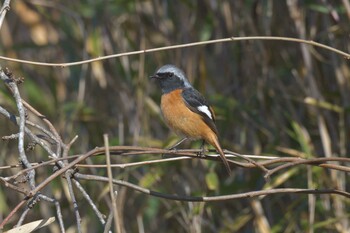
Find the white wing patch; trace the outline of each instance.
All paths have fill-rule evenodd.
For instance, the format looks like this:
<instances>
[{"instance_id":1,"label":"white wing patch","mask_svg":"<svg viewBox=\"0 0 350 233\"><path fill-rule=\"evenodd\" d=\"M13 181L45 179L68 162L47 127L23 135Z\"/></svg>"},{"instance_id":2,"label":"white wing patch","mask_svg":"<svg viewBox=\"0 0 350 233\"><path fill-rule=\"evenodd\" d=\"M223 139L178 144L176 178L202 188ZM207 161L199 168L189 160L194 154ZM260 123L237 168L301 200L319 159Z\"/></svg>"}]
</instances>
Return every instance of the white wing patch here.
<instances>
[{"instance_id":1,"label":"white wing patch","mask_svg":"<svg viewBox=\"0 0 350 233\"><path fill-rule=\"evenodd\" d=\"M212 117L212 115L208 107L209 106L201 105L203 106L198 106L197 109L201 112L205 113L210 119L214 119Z\"/></svg>"}]
</instances>

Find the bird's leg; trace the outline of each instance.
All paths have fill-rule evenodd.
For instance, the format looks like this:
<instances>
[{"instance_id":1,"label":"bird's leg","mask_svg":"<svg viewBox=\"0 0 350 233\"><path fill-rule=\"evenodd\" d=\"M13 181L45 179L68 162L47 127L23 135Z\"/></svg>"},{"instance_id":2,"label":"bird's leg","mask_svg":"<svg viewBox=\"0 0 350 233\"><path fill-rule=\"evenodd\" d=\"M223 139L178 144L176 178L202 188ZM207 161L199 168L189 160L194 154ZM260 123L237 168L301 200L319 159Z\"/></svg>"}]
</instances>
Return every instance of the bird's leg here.
<instances>
[{"instance_id":1,"label":"bird's leg","mask_svg":"<svg viewBox=\"0 0 350 233\"><path fill-rule=\"evenodd\" d=\"M188 139L189 138L185 137L183 138L174 144L174 145L167 149L168 150L176 150L176 147L180 145L182 143ZM165 154L162 154L163 159L165 156Z\"/></svg>"},{"instance_id":2,"label":"bird's leg","mask_svg":"<svg viewBox=\"0 0 350 233\"><path fill-rule=\"evenodd\" d=\"M206 144L205 140L202 140L202 143L200 147L201 151L199 153L198 151L198 156L201 157L205 157L205 144Z\"/></svg>"},{"instance_id":3,"label":"bird's leg","mask_svg":"<svg viewBox=\"0 0 350 233\"><path fill-rule=\"evenodd\" d=\"M177 142L172 146L169 148L168 149L168 150L172 150L176 149L176 147L180 145L182 143L188 139L189 138L185 137L183 138Z\"/></svg>"}]
</instances>

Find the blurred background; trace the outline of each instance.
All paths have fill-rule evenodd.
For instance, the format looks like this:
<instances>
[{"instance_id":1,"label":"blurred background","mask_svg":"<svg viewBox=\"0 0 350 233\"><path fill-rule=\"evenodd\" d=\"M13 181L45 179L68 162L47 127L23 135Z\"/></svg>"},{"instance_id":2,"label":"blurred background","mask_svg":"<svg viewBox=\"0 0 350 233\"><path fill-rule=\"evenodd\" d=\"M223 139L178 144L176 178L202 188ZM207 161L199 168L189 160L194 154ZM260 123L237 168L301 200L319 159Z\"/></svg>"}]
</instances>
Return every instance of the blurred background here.
<instances>
[{"instance_id":1,"label":"blurred background","mask_svg":"<svg viewBox=\"0 0 350 233\"><path fill-rule=\"evenodd\" d=\"M9 68L15 75L25 77L25 82L20 86L22 97L50 120L67 144L76 134L78 138L69 154L80 154L103 144L103 134L108 133L112 145L131 145L166 148L180 139L163 124L159 108L160 90L149 78L160 66L170 63L181 67L195 87L204 94L215 110L221 143L224 148L244 154L312 157L347 157L349 153L350 61L327 50L291 42L256 40L213 44L116 58L66 68L38 66L1 61L1 66ZM100 56L227 37L260 36L282 36L313 40L350 53L350 1L317 0L313 1L241 0L176 0L53 1L33 0L29 1L13 1L0 32L0 50L2 56L45 62L61 63L77 61ZM118 208L124 232L200 232L349 232L349 200L339 196L327 195L316 196L286 194L213 203L193 203L170 201L148 196L118 186ZM115 177L161 192L197 196L209 196L239 193L273 187L309 188L349 190L347 174L315 167L297 166L274 175L270 183L266 183L260 170L235 167L233 176L228 177L221 163L196 159L114 170ZM60 201L66 226L74 233L75 220L64 179L56 179L46 191ZM82 182L102 213L108 214L110 201L107 185L94 182ZM103 228L81 194L77 195L85 232L101 232ZM23 197L8 189L0 188L0 219L4 218ZM17 164L17 141L0 141L0 165ZM28 214L26 222L55 214L54 207L42 202ZM16 104L2 83L0 89L0 105L16 114ZM19 130L0 115L0 136L11 135ZM148 160L157 156L112 158L114 163ZM32 161L48 160L47 156L39 147L31 152ZM37 176L45 178L52 172L51 167L37 170ZM81 173L106 174L105 169L80 169ZM201 142L187 142L181 148L198 148ZM12 175L17 170L5 170L0 176ZM51 223L50 232L57 232L57 226ZM104 163L104 157L90 163Z\"/></svg>"}]
</instances>

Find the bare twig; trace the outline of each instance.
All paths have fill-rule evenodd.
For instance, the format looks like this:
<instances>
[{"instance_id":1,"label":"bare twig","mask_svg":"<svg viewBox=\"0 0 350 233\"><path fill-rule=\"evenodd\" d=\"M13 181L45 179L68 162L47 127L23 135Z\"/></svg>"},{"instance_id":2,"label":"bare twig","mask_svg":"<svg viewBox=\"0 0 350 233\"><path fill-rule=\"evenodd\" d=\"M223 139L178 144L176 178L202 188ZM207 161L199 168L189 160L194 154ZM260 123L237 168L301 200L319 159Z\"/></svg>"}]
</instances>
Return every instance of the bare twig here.
<instances>
[{"instance_id":1,"label":"bare twig","mask_svg":"<svg viewBox=\"0 0 350 233\"><path fill-rule=\"evenodd\" d=\"M43 121L48 127L53 135L54 135L55 141L57 144L56 154L53 154L52 152L51 156L55 157L59 157L61 154L62 147L65 148L66 146L62 141L61 137L60 136L55 128L49 120L42 114L34 108L28 103L26 101L22 100L23 105L36 116L43 120Z\"/></svg>"},{"instance_id":2,"label":"bare twig","mask_svg":"<svg viewBox=\"0 0 350 233\"><path fill-rule=\"evenodd\" d=\"M10 1L12 0L5 0L3 5L1 9L0 10L0 29L1 29L3 22L7 12L8 11L10 10Z\"/></svg>"},{"instance_id":3,"label":"bare twig","mask_svg":"<svg viewBox=\"0 0 350 233\"><path fill-rule=\"evenodd\" d=\"M10 183L4 178L2 177L0 177L0 181L5 185L3 186L10 188L15 191L19 193L21 193L25 195L26 195L30 192L29 191L20 187L17 187L17 186Z\"/></svg>"},{"instance_id":4,"label":"bare twig","mask_svg":"<svg viewBox=\"0 0 350 233\"><path fill-rule=\"evenodd\" d=\"M57 218L58 220L61 233L63 233L65 232L63 219L62 215L61 208L58 201L56 199L52 198L50 198L42 194L39 194L39 197L42 199L55 205L56 209Z\"/></svg>"},{"instance_id":5,"label":"bare twig","mask_svg":"<svg viewBox=\"0 0 350 233\"><path fill-rule=\"evenodd\" d=\"M86 192L84 188L76 179L71 179L73 180L73 184L78 188L93 210L96 214L102 225L105 225L105 220L103 214L99 211L97 207L93 201L90 197L90 195Z\"/></svg>"},{"instance_id":6,"label":"bare twig","mask_svg":"<svg viewBox=\"0 0 350 233\"><path fill-rule=\"evenodd\" d=\"M113 173L112 173L110 157L109 146L109 142L108 135L106 134L104 134L103 139L104 137L104 141L106 157L107 172L109 183L108 181L109 187L110 195L112 202L112 208L114 220L114 228L116 232L120 233L121 231L118 218L118 213L116 201L116 198L114 194L113 181L112 183L113 177Z\"/></svg>"},{"instance_id":7,"label":"bare twig","mask_svg":"<svg viewBox=\"0 0 350 233\"><path fill-rule=\"evenodd\" d=\"M205 157L198 157L197 153L201 150L197 149L179 149L175 151L170 151L157 148L153 148L125 146L110 146L110 152L111 154L123 156L130 155L156 155L164 153L170 153L173 157L169 158L150 160L138 162L118 164L111 164L111 167L125 168L132 166L139 166L181 160L195 159L218 160L217 155L208 155ZM346 166L326 163L334 161L350 163L350 158L344 157L338 157L306 159L291 157L279 157L273 156L271 157L265 157L265 159L270 158L270 160L256 163L262 166L268 166L285 163L274 168L268 172L271 175L280 170L290 167L303 164L316 166L339 170L345 172L350 172L350 169ZM80 162L72 162L68 164L78 167L84 167L105 168L108 166L104 164L92 164L94 165L80 164L87 158L81 159L84 155L75 155L64 158L58 158L36 164L32 164L32 169L36 169L43 166L52 165L56 162L67 158L67 160L80 158ZM105 147L100 147L88 152L88 157L93 156L102 155L105 151ZM229 161L245 168L254 168L258 166L249 162L244 163L231 160ZM31 169L23 169L13 176L5 178L8 181L14 179ZM235 158L238 153L226 150L227 157ZM255 158L259 158L259 155L241 155L243 156ZM4 167L9 168L16 167L17 165ZM188 156L181 156L185 154Z\"/></svg>"},{"instance_id":8,"label":"bare twig","mask_svg":"<svg viewBox=\"0 0 350 233\"><path fill-rule=\"evenodd\" d=\"M28 214L31 209L27 206L26 207L24 211L23 211L16 225L16 227L18 227L22 225L25 219L25 218Z\"/></svg>"},{"instance_id":9,"label":"bare twig","mask_svg":"<svg viewBox=\"0 0 350 233\"><path fill-rule=\"evenodd\" d=\"M104 233L110 232L112 231L110 231L113 219L113 210L111 209L108 216L107 221L104 227Z\"/></svg>"},{"instance_id":10,"label":"bare twig","mask_svg":"<svg viewBox=\"0 0 350 233\"><path fill-rule=\"evenodd\" d=\"M77 230L80 233L82 232L81 223L81 219L78 207L78 204L75 197L74 191L72 185L72 181L71 181L73 173L74 172L70 169L65 172L66 179L68 186L69 193L72 201L74 212L75 213Z\"/></svg>"},{"instance_id":11,"label":"bare twig","mask_svg":"<svg viewBox=\"0 0 350 233\"><path fill-rule=\"evenodd\" d=\"M31 168L31 165L26 156L24 146L25 121L26 119L25 112L17 85L15 81L10 77L12 75L7 75L2 69L0 66L0 77L9 88L11 91L16 102L17 108L19 112L19 121L18 126L19 124L18 143L18 148L20 159L20 160L24 165L27 168ZM29 184L31 189L35 189L35 171L31 169L28 173Z\"/></svg>"},{"instance_id":12,"label":"bare twig","mask_svg":"<svg viewBox=\"0 0 350 233\"><path fill-rule=\"evenodd\" d=\"M123 53L110 55L81 61L65 63L53 63L37 62L26 60L11 58L3 56L0 56L0 59L8 61L20 63L25 64L45 66L58 67L62 67L62 68L70 66L80 65L93 62L98 61L125 56L137 55L145 53L150 53L154 52L174 49L191 47L210 44L236 41L253 40L262 40L285 41L302 43L322 48L336 53L343 56L346 59L350 59L350 54L345 52L323 44L314 41L295 38L284 37L264 36L252 36L250 37L232 37L220 39L210 40L199 42L190 43L156 48L142 50Z\"/></svg>"},{"instance_id":13,"label":"bare twig","mask_svg":"<svg viewBox=\"0 0 350 233\"><path fill-rule=\"evenodd\" d=\"M226 195L206 197L196 197L190 196L176 195L161 193L144 188L126 181L113 179L114 184L126 187L140 192L149 195L171 200L183 201L198 202L212 202L230 200L236 199L249 198L259 196L277 194L285 193L306 194L335 194L350 198L350 193L341 190L333 189L326 189L322 190L316 189L308 189L288 188L272 189L266 190L252 191L243 193ZM84 175L76 172L75 177L78 179L87 180L91 180L104 182L108 182L108 178L100 176L92 175Z\"/></svg>"},{"instance_id":14,"label":"bare twig","mask_svg":"<svg viewBox=\"0 0 350 233\"><path fill-rule=\"evenodd\" d=\"M326 161L328 162L331 161L343 161L348 162L350 161L346 158L340 157L335 158L330 157L326 158L322 158L308 159L304 159L297 161L289 163L284 164L279 166L271 170L266 174L270 176L280 170L298 165L303 164L317 164L318 166L330 168L346 172L350 172L350 168L349 167L332 164L319 164Z\"/></svg>"},{"instance_id":15,"label":"bare twig","mask_svg":"<svg viewBox=\"0 0 350 233\"><path fill-rule=\"evenodd\" d=\"M0 225L0 229L4 229L3 228L16 212L27 202L27 199L25 199L23 200L17 204L15 208L13 208L11 212L9 214L2 222Z\"/></svg>"},{"instance_id":16,"label":"bare twig","mask_svg":"<svg viewBox=\"0 0 350 233\"><path fill-rule=\"evenodd\" d=\"M269 179L269 176L267 174L269 170L267 169L262 165L247 157L243 155L225 150L224 153L228 153L243 159L249 162L250 163L254 164L256 167L260 169L266 173L265 178L268 179Z\"/></svg>"}]
</instances>

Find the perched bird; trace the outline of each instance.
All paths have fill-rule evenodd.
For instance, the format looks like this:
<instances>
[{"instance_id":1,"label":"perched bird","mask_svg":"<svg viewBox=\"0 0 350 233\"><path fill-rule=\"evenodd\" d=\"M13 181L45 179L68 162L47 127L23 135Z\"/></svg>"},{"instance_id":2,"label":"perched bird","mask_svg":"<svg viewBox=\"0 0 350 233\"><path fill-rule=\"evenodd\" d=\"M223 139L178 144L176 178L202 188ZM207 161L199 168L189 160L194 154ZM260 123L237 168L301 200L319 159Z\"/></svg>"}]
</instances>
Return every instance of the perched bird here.
<instances>
[{"instance_id":1,"label":"perched bird","mask_svg":"<svg viewBox=\"0 0 350 233\"><path fill-rule=\"evenodd\" d=\"M161 101L161 110L166 124L179 135L186 136L172 147L172 150L174 148L187 139L203 139L202 150L205 142L206 142L213 146L218 152L229 174L231 173L231 169L223 151L219 143L218 136L218 132L215 123L215 116L212 108L208 104L204 97L190 84L182 70L173 65L168 64L163 66L159 69L156 72L151 78L156 80L160 87L162 92Z\"/></svg>"}]
</instances>

